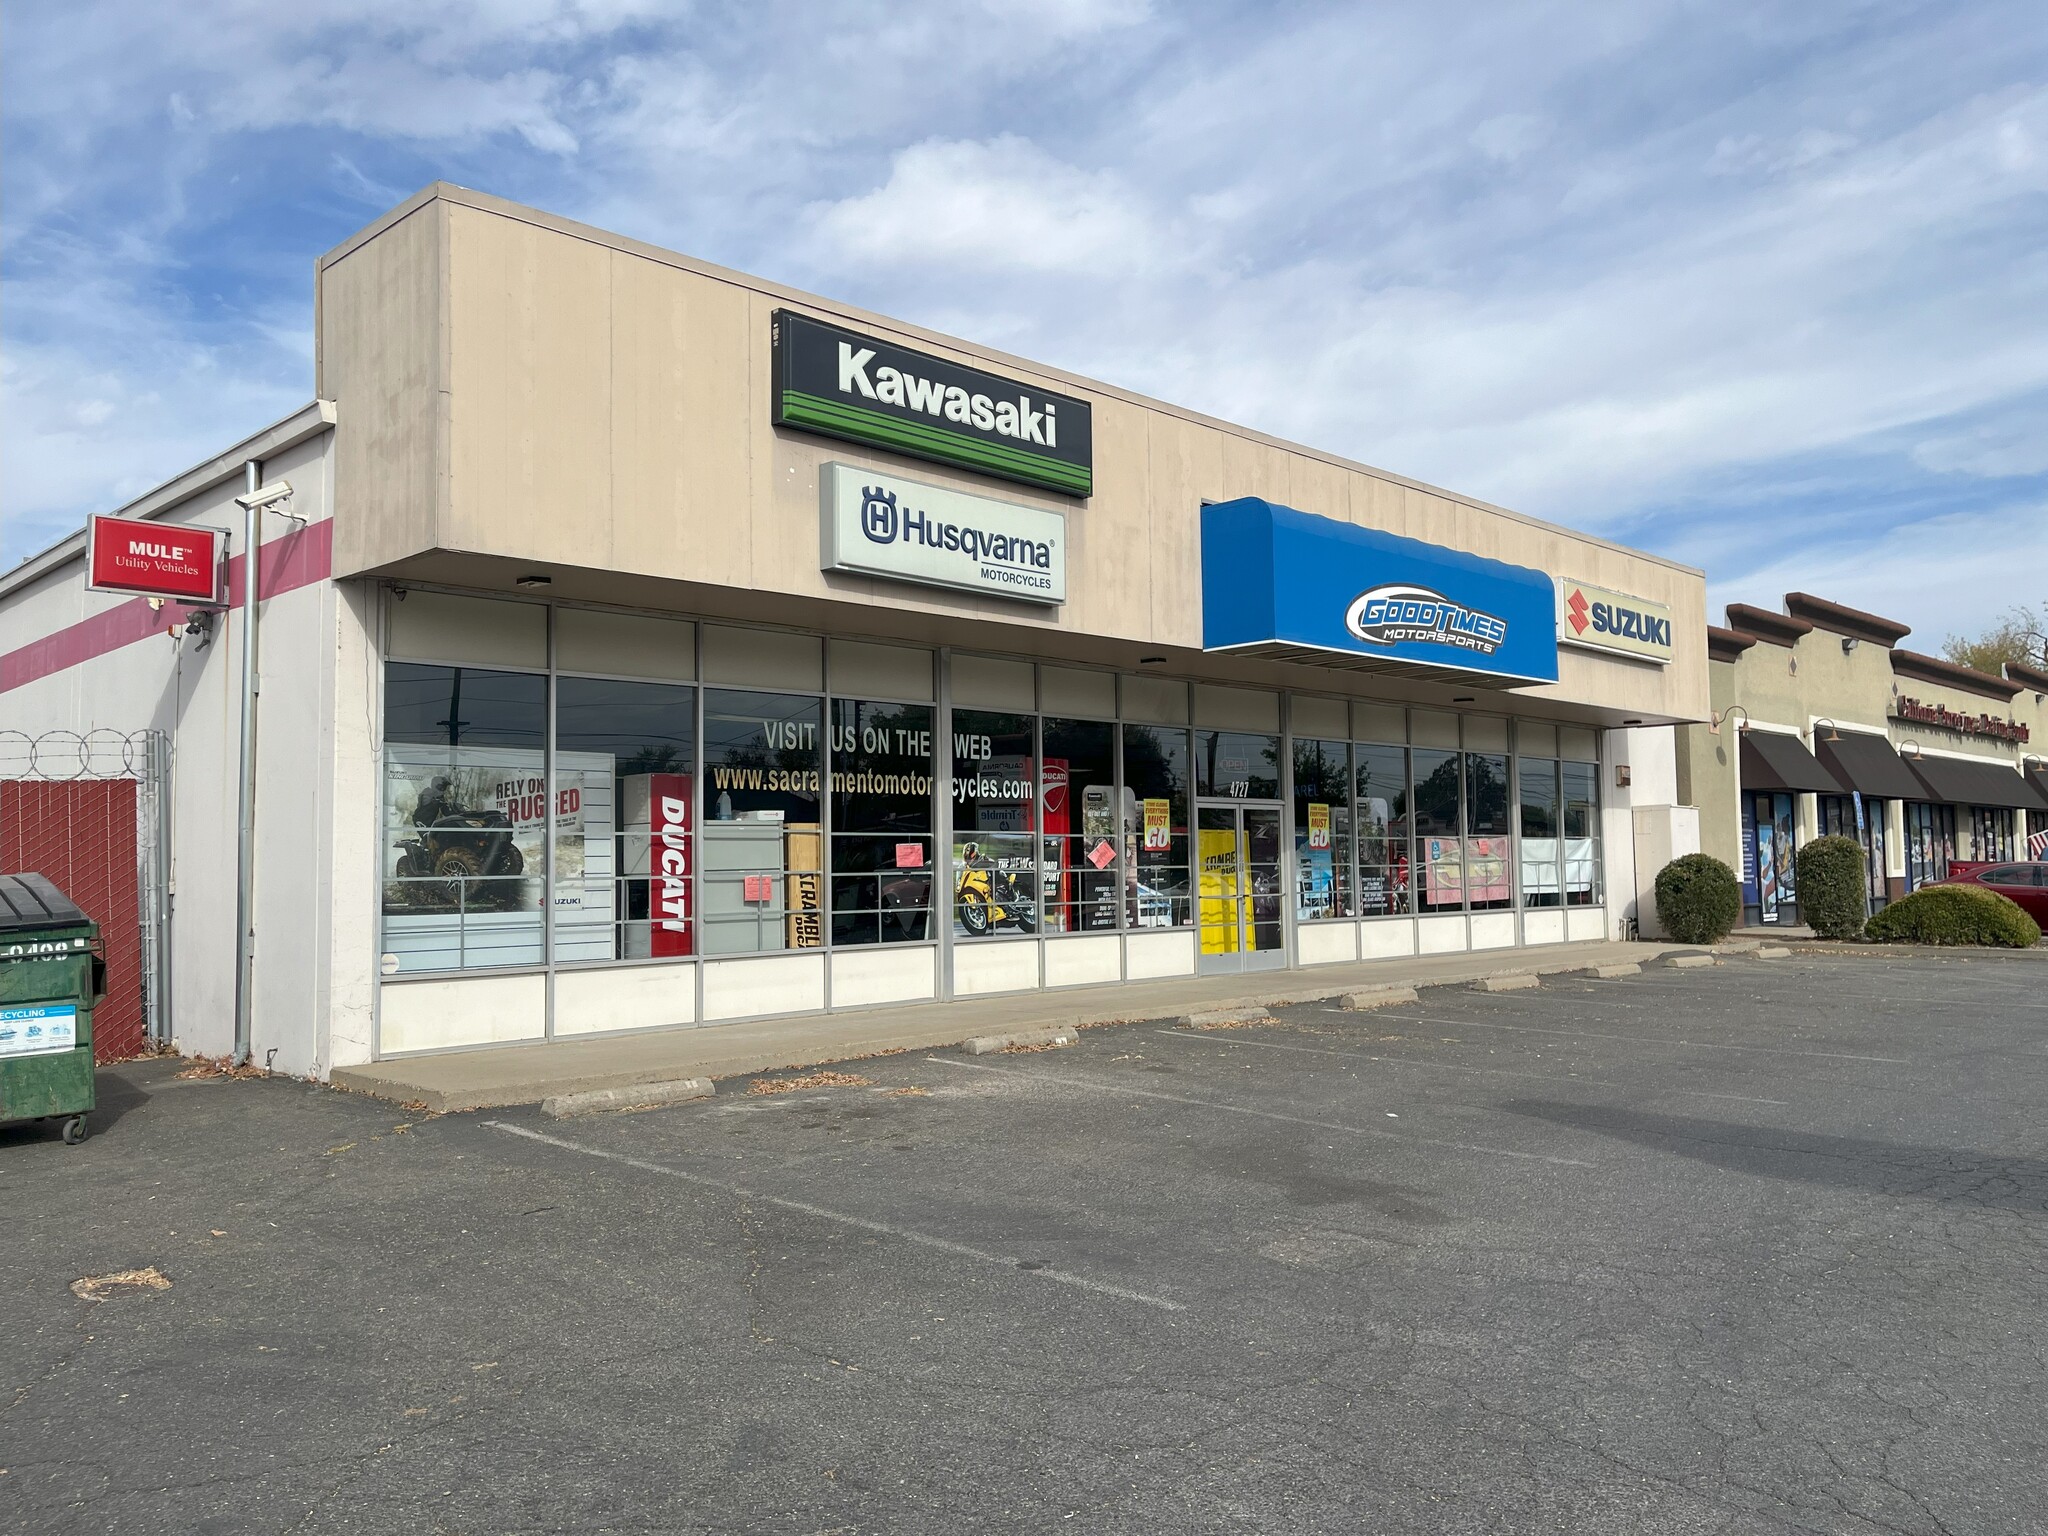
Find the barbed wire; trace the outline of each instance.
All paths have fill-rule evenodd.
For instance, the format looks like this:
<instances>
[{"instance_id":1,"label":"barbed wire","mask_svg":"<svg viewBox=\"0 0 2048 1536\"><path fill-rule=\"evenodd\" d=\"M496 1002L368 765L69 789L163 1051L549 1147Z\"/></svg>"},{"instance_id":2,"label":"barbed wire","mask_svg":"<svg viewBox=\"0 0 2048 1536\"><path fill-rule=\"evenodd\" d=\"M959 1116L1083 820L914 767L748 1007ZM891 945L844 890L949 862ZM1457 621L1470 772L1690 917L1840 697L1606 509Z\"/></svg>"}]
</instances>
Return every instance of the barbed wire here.
<instances>
[{"instance_id":1,"label":"barbed wire","mask_svg":"<svg viewBox=\"0 0 2048 1536\"><path fill-rule=\"evenodd\" d=\"M151 746L162 733L149 729L125 733L103 727L83 733L57 729L33 736L17 730L0 730L0 779L72 780L91 779L144 778L151 772Z\"/></svg>"}]
</instances>

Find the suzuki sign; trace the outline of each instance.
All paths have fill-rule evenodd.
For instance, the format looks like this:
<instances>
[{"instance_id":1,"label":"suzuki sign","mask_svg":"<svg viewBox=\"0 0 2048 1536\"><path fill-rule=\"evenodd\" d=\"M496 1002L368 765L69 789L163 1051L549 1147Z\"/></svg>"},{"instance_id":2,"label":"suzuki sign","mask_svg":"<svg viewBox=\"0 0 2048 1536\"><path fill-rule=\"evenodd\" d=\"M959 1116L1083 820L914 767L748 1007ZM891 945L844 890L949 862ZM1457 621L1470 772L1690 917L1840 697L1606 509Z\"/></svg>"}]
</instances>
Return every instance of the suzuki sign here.
<instances>
[{"instance_id":1,"label":"suzuki sign","mask_svg":"<svg viewBox=\"0 0 2048 1536\"><path fill-rule=\"evenodd\" d=\"M1559 580L1557 620L1559 643L1620 653L1660 664L1668 664L1673 656L1671 612L1667 605L1568 579Z\"/></svg>"},{"instance_id":2,"label":"suzuki sign","mask_svg":"<svg viewBox=\"0 0 2048 1536\"><path fill-rule=\"evenodd\" d=\"M822 466L822 569L888 578L1044 604L1061 604L1065 597L1065 519L1061 513L985 498L842 463Z\"/></svg>"},{"instance_id":3,"label":"suzuki sign","mask_svg":"<svg viewBox=\"0 0 2048 1536\"><path fill-rule=\"evenodd\" d=\"M218 529L93 515L88 527L89 589L172 599L187 603L211 604L218 600L222 532Z\"/></svg>"}]
</instances>

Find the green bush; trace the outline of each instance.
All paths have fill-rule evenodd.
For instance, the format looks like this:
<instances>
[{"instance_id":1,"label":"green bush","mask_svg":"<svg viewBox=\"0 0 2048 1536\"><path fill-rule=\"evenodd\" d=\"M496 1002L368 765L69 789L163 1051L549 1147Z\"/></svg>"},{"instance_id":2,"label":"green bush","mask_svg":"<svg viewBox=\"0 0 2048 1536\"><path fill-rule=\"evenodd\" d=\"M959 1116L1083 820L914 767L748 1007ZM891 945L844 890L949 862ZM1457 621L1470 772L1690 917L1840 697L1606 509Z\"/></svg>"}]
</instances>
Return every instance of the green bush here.
<instances>
[{"instance_id":1,"label":"green bush","mask_svg":"<svg viewBox=\"0 0 2048 1536\"><path fill-rule=\"evenodd\" d=\"M1714 942L1727 935L1740 919L1742 908L1741 890L1735 874L1725 863L1707 854L1687 854L1672 861L1659 872L1655 885L1657 915L1664 930L1680 942L1698 944Z\"/></svg>"},{"instance_id":2,"label":"green bush","mask_svg":"<svg viewBox=\"0 0 2048 1536\"><path fill-rule=\"evenodd\" d=\"M1795 858L1795 879L1799 913L1821 938L1851 939L1862 934L1867 915L1865 853L1859 841L1845 836L1823 836L1800 847Z\"/></svg>"},{"instance_id":3,"label":"green bush","mask_svg":"<svg viewBox=\"0 0 2048 1536\"><path fill-rule=\"evenodd\" d=\"M2019 948L2033 947L2042 938L2038 924L2016 903L1992 890L1972 885L1937 885L1922 888L1882 909L1869 920L1865 931L1872 940L1940 945L1986 945Z\"/></svg>"}]
</instances>

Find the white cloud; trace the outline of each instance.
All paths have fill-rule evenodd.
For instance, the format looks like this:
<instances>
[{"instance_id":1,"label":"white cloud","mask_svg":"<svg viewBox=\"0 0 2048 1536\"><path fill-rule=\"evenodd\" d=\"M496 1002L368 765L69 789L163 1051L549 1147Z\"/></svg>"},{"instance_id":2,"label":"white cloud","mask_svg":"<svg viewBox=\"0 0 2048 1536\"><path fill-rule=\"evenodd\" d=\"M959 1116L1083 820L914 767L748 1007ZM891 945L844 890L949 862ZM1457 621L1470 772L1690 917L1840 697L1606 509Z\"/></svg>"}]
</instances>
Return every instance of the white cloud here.
<instances>
[{"instance_id":1,"label":"white cloud","mask_svg":"<svg viewBox=\"0 0 2048 1536\"><path fill-rule=\"evenodd\" d=\"M953 275L1059 271L1109 281L1142 277L1155 268L1162 254L1162 231L1151 222L1136 192L1113 173L1084 171L1060 163L1036 146L1012 134L986 143L927 141L895 155L888 180L879 188L817 209L812 236L815 263L911 273L951 266Z\"/></svg>"}]
</instances>

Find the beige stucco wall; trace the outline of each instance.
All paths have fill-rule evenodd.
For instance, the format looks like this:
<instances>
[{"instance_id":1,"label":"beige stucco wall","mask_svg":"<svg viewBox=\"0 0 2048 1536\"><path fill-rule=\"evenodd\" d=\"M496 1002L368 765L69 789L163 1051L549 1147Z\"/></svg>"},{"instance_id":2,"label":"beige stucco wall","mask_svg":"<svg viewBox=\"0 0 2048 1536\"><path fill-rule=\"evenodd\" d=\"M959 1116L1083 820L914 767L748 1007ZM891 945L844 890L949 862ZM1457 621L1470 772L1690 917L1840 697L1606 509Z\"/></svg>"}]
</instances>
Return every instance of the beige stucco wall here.
<instances>
[{"instance_id":1,"label":"beige stucco wall","mask_svg":"<svg viewBox=\"0 0 2048 1536\"><path fill-rule=\"evenodd\" d=\"M1887 735L1895 746L1912 742L1925 754L1967 756L2019 768L2028 755L2047 754L2048 696L2025 689L2009 702L1972 689L1895 674L1891 650L1865 640L1845 647L1844 636L1817 627L1788 647L1760 641L1731 661L1709 663L1711 708L1719 715L1738 705L1757 728L1790 729L1812 750L1815 721L1831 721L1839 727ZM1678 730L1678 792L1681 800L1699 807L1702 849L1738 868L1741 856L1737 744L1740 713L1716 735L1699 725ZM1893 711L1900 696L1974 716L1988 714L2027 726L2031 740L2013 743L1895 718ZM1905 873L1901 808L1890 807L1887 873L1897 878ZM1800 837L1812 836L1816 829L1814 794L1798 796ZM1968 827L1958 820L1959 857L1977 857Z\"/></svg>"},{"instance_id":2,"label":"beige stucco wall","mask_svg":"<svg viewBox=\"0 0 2048 1536\"><path fill-rule=\"evenodd\" d=\"M1698 572L1251 432L469 192L439 186L324 258L319 307L321 390L338 401L345 424L336 479L352 527L337 543L337 574L401 574L501 589L526 566L547 568L558 595L1100 659L1121 665L1135 659L1100 643L1169 651L1218 675L1425 699L1455 691L1368 683L1348 673L1201 657L1199 506L1246 494L1668 603L1681 653L1669 668L1563 648L1558 685L1517 691L1522 711L1596 720L1700 718L1707 703L1704 634L1704 584ZM1097 494L1082 502L771 426L771 313L787 305L1092 402ZM1051 609L818 570L819 467L835 459L1068 514L1069 601Z\"/></svg>"}]
</instances>

